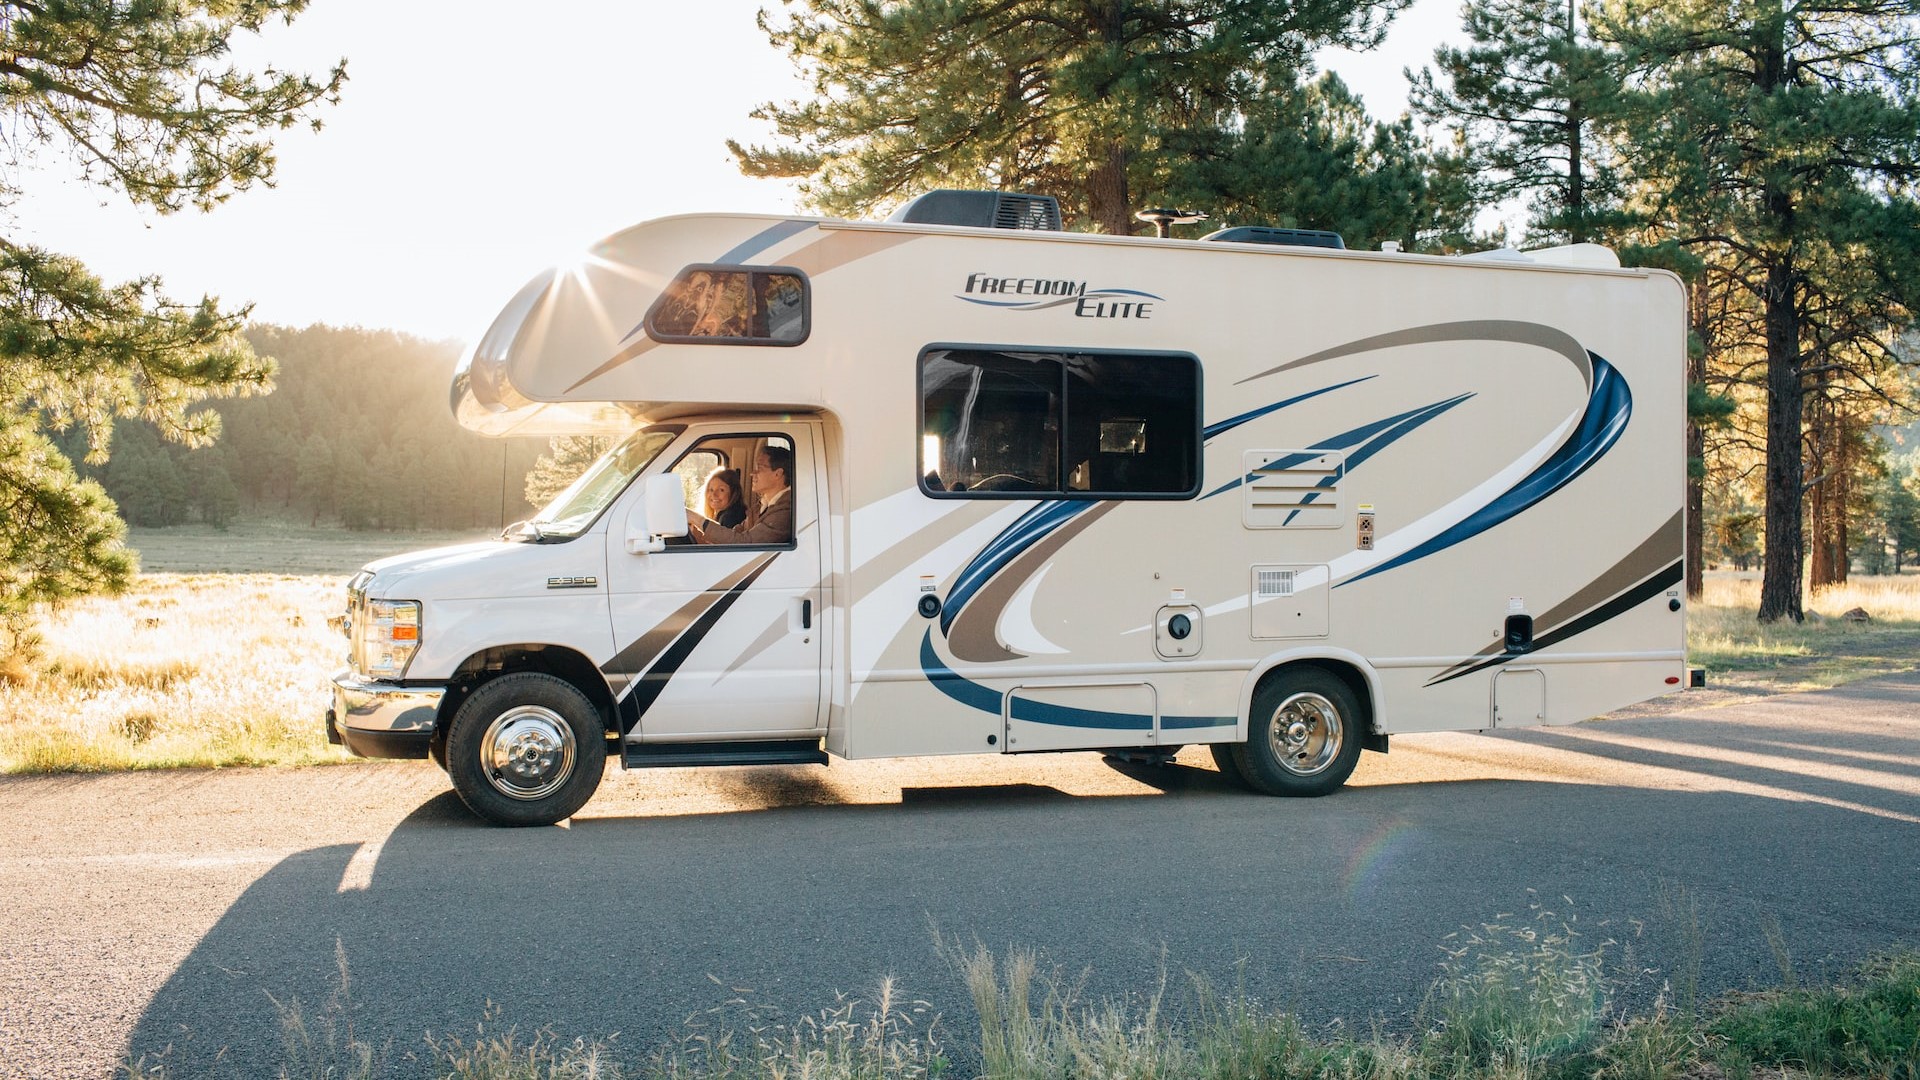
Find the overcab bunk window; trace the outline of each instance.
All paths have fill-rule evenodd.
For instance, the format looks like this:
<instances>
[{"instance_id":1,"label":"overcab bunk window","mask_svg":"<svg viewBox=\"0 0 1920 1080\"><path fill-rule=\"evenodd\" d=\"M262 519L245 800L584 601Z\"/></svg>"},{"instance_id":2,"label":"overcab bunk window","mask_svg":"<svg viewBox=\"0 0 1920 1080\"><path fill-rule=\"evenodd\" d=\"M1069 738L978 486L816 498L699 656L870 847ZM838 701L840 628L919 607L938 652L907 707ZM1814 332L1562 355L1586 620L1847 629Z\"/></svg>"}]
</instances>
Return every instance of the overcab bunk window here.
<instances>
[{"instance_id":1,"label":"overcab bunk window","mask_svg":"<svg viewBox=\"0 0 1920 1080\"><path fill-rule=\"evenodd\" d=\"M800 270L782 267L752 267L700 264L683 269L648 311L643 324L650 338L667 343L793 346L805 341L810 331L810 294L808 280Z\"/></svg>"},{"instance_id":2,"label":"overcab bunk window","mask_svg":"<svg viewBox=\"0 0 1920 1080\"><path fill-rule=\"evenodd\" d=\"M1199 361L1190 354L996 349L937 346L922 351L919 368L921 488L930 496L968 498L1186 498L1198 493L1201 437Z\"/></svg>"}]
</instances>

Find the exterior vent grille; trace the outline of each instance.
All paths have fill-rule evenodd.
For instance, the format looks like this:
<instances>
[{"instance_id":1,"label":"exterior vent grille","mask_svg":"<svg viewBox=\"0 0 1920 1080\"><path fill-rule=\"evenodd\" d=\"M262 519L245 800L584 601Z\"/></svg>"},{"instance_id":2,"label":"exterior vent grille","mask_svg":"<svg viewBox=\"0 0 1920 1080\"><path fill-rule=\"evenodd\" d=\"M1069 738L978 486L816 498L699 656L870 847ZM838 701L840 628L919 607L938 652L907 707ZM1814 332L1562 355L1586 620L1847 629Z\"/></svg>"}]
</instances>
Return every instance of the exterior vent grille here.
<instances>
[{"instance_id":1,"label":"exterior vent grille","mask_svg":"<svg viewBox=\"0 0 1920 1080\"><path fill-rule=\"evenodd\" d=\"M1277 597L1294 595L1294 570L1266 569L1256 570L1257 580L1257 596L1262 597Z\"/></svg>"},{"instance_id":2,"label":"exterior vent grille","mask_svg":"<svg viewBox=\"0 0 1920 1080\"><path fill-rule=\"evenodd\" d=\"M1345 522L1339 485L1345 469L1345 454L1336 451L1314 450L1248 450L1243 457L1243 522L1247 528L1333 528Z\"/></svg>"},{"instance_id":3,"label":"exterior vent grille","mask_svg":"<svg viewBox=\"0 0 1920 1080\"><path fill-rule=\"evenodd\" d=\"M1061 225L1058 205L1055 198L1003 193L999 195L995 218L995 228L1045 231L1060 231Z\"/></svg>"},{"instance_id":4,"label":"exterior vent grille","mask_svg":"<svg viewBox=\"0 0 1920 1080\"><path fill-rule=\"evenodd\" d=\"M928 192L911 200L888 218L889 222L948 225L1030 231L1060 231L1062 227L1058 201L1050 196L988 191L968 191L943 189Z\"/></svg>"}]
</instances>

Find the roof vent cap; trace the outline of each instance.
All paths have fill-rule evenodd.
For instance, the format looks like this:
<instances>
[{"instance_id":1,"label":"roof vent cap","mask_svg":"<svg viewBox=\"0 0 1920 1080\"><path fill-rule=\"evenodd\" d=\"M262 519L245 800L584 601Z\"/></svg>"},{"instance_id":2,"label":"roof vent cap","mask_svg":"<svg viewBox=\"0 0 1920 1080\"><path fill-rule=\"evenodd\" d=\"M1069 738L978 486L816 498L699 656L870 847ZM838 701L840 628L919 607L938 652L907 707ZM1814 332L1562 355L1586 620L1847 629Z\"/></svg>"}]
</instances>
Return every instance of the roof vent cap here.
<instances>
[{"instance_id":1,"label":"roof vent cap","mask_svg":"<svg viewBox=\"0 0 1920 1080\"><path fill-rule=\"evenodd\" d=\"M1057 199L1049 196L1007 192L941 189L925 193L909 201L887 218L888 222L1041 231L1061 231L1062 225Z\"/></svg>"},{"instance_id":2,"label":"roof vent cap","mask_svg":"<svg viewBox=\"0 0 1920 1080\"><path fill-rule=\"evenodd\" d=\"M1217 231L1201 238L1205 241L1246 243L1313 247L1345 250L1344 240L1338 232L1257 226L1241 226Z\"/></svg>"}]
</instances>

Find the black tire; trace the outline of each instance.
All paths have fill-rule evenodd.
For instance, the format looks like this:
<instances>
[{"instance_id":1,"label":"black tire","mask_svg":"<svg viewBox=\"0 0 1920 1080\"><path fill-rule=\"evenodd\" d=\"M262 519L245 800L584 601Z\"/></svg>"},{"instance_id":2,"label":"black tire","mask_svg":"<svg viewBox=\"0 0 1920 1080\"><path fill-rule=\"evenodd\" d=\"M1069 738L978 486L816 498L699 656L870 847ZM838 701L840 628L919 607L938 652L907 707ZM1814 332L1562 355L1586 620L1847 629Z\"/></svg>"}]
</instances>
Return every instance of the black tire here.
<instances>
[{"instance_id":1,"label":"black tire","mask_svg":"<svg viewBox=\"0 0 1920 1080\"><path fill-rule=\"evenodd\" d=\"M447 758L447 745L450 725L438 728L429 743L428 750L428 758L444 772L448 771Z\"/></svg>"},{"instance_id":2,"label":"black tire","mask_svg":"<svg viewBox=\"0 0 1920 1080\"><path fill-rule=\"evenodd\" d=\"M496 824L516 826L550 825L570 817L589 801L604 774L607 738L599 712L578 689L558 677L532 672L506 674L476 688L458 710L449 729L446 748L449 776L458 795L479 817Z\"/></svg>"},{"instance_id":3,"label":"black tire","mask_svg":"<svg viewBox=\"0 0 1920 1080\"><path fill-rule=\"evenodd\" d=\"M1276 796L1309 797L1326 795L1338 789L1351 774L1357 762L1367 718L1351 689L1338 677L1320 668L1300 668L1280 672L1266 680L1254 694L1246 744L1235 744L1231 754L1241 773L1254 790Z\"/></svg>"},{"instance_id":4,"label":"black tire","mask_svg":"<svg viewBox=\"0 0 1920 1080\"><path fill-rule=\"evenodd\" d=\"M1243 788L1252 788L1251 784L1235 759L1235 753L1238 744L1230 743L1215 743L1208 746L1218 770L1230 783Z\"/></svg>"}]
</instances>

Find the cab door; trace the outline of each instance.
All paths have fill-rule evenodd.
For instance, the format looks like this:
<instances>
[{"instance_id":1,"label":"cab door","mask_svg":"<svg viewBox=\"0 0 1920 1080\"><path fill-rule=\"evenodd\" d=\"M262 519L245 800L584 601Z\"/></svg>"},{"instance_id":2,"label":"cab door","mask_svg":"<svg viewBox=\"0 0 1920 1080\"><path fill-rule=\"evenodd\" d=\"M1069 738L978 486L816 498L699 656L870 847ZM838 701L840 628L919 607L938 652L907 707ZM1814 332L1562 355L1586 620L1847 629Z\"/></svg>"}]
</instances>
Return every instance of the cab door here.
<instances>
[{"instance_id":1,"label":"cab door","mask_svg":"<svg viewBox=\"0 0 1920 1080\"><path fill-rule=\"evenodd\" d=\"M681 474L691 505L703 510L704 484L714 469L738 469L742 495L758 513L763 496L756 492L754 477L768 450L790 449L792 477L783 499L791 499L791 536L755 535L747 525L709 543L675 541L657 554L629 554L620 528L608 529L609 598L616 654L606 671L620 696L622 727L630 741L691 741L807 737L824 731L821 615L826 603L823 448L816 424L801 422L749 422L735 425L702 425L687 432L668 467Z\"/></svg>"}]
</instances>

